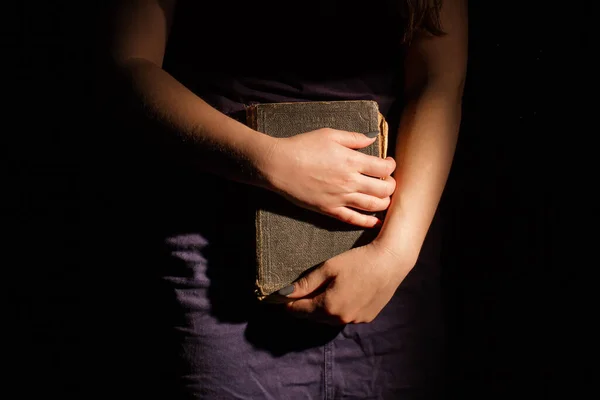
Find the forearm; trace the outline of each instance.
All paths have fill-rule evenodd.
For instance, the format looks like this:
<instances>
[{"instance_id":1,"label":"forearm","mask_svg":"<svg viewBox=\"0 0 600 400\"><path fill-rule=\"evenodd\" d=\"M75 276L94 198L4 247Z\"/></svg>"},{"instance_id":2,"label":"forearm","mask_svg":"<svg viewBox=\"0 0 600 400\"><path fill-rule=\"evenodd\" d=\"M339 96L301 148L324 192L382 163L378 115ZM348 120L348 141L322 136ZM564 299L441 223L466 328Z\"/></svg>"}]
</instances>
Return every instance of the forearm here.
<instances>
[{"instance_id":1,"label":"forearm","mask_svg":"<svg viewBox=\"0 0 600 400\"><path fill-rule=\"evenodd\" d=\"M261 172L261 163L268 155L274 140L268 136L258 132L216 110L188 89L156 64L142 59L131 59L117 66L117 93L129 100L121 104L134 122L133 127L143 131L137 140L147 140L159 144L155 148L170 158L194 168L212 172L227 178L248 183L262 185L264 181Z\"/></svg>"},{"instance_id":2,"label":"forearm","mask_svg":"<svg viewBox=\"0 0 600 400\"><path fill-rule=\"evenodd\" d=\"M402 115L395 152L397 166L394 176L397 182L397 186L387 213L385 221L377 240L391 252L412 263L416 261L422 245L437 208L448 177L456 145L461 115L461 100L462 88L455 88L433 83L428 85L407 103Z\"/></svg>"}]
</instances>

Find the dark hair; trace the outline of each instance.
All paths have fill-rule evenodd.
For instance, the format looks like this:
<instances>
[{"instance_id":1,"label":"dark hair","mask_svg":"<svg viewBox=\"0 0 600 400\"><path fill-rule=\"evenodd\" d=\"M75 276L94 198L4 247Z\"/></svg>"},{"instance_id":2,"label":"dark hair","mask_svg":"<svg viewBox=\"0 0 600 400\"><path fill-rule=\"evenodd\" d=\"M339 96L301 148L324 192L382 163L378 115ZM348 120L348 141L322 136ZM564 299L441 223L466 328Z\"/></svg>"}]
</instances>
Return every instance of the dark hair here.
<instances>
[{"instance_id":1,"label":"dark hair","mask_svg":"<svg viewBox=\"0 0 600 400\"><path fill-rule=\"evenodd\" d=\"M401 14L404 20L405 29L403 39L404 43L410 43L413 38L418 34L423 34L437 36L445 35L441 25L440 14L443 0L405 0L399 2L401 7Z\"/></svg>"}]
</instances>

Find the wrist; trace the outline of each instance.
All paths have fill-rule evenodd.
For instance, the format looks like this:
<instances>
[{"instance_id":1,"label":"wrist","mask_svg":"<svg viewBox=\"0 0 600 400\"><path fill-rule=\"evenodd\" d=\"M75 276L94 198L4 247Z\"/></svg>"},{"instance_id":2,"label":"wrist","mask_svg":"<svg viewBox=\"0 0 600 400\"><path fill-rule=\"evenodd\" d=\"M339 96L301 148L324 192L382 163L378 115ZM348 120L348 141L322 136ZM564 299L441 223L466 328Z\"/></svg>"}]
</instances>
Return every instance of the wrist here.
<instances>
[{"instance_id":1,"label":"wrist","mask_svg":"<svg viewBox=\"0 0 600 400\"><path fill-rule=\"evenodd\" d=\"M411 268L416 264L419 254L419 247L405 240L404 241L396 236L386 234L382 231L372 243L372 244L390 257L390 261L402 268L406 267Z\"/></svg>"},{"instance_id":2,"label":"wrist","mask_svg":"<svg viewBox=\"0 0 600 400\"><path fill-rule=\"evenodd\" d=\"M279 141L275 138L257 131L253 131L250 139L246 147L245 155L250 162L252 164L257 175L255 184L262 187L272 190L274 186L273 183L273 177L275 169L273 159L276 153Z\"/></svg>"}]
</instances>

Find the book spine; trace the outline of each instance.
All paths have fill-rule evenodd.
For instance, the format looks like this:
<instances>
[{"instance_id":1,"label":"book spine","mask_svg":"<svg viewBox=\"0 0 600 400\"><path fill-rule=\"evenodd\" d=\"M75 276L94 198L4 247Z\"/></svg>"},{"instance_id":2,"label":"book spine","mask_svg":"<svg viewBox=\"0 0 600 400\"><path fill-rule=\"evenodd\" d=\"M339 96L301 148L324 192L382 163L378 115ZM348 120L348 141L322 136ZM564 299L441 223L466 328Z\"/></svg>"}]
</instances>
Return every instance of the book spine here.
<instances>
[{"instance_id":1,"label":"book spine","mask_svg":"<svg viewBox=\"0 0 600 400\"><path fill-rule=\"evenodd\" d=\"M264 244L263 231L261 220L259 217L260 211L260 207L255 211L256 251L256 263L257 267L256 271L255 292L256 297L260 300L262 300L266 297L266 293L262 289L262 283L259 278L264 275L265 271L263 271L264 265L263 255L261 250ZM257 121L257 106L251 105L246 108L246 123L251 129L258 130Z\"/></svg>"}]
</instances>

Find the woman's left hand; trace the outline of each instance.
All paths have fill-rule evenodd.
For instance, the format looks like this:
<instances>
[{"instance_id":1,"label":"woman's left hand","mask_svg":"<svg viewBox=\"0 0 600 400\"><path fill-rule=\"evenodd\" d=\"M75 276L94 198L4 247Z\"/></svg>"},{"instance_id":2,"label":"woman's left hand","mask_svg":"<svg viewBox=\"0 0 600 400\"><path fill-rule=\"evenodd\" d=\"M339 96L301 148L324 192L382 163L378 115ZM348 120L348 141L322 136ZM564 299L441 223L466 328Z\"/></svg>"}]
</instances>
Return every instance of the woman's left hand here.
<instances>
[{"instance_id":1,"label":"woman's left hand","mask_svg":"<svg viewBox=\"0 0 600 400\"><path fill-rule=\"evenodd\" d=\"M294 283L292 293L287 296L288 301L286 305L289 311L299 316L315 319L332 324L367 323L372 321L389 301L400 284L413 266L414 262L404 259L376 240L368 245L352 249L330 259ZM289 287L280 292L290 291Z\"/></svg>"}]
</instances>

